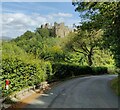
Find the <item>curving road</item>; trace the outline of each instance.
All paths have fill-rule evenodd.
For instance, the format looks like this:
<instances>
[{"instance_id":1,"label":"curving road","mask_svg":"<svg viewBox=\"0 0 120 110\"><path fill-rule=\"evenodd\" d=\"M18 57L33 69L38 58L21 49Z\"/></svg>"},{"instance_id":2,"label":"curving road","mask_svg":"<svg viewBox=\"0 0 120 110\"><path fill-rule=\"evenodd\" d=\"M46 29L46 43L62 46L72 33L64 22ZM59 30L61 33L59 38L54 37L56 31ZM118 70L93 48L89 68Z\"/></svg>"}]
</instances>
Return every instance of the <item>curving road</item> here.
<instances>
[{"instance_id":1,"label":"curving road","mask_svg":"<svg viewBox=\"0 0 120 110\"><path fill-rule=\"evenodd\" d=\"M25 106L25 108L118 108L118 98L111 89L110 86L110 84L109 81L118 76L116 75L102 75L98 76L93 76L78 78L72 79L61 83L50 90L47 93L43 94L38 98L34 100L30 103Z\"/></svg>"}]
</instances>

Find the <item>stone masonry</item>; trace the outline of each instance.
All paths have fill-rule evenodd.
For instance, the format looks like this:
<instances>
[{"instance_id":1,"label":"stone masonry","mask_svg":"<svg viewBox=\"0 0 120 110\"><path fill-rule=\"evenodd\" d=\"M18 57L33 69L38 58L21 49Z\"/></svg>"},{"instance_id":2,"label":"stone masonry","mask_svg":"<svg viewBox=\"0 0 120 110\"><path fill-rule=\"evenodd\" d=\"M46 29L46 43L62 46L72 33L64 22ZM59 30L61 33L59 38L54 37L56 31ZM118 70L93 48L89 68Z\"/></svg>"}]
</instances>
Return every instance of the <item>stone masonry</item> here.
<instances>
[{"instance_id":1,"label":"stone masonry","mask_svg":"<svg viewBox=\"0 0 120 110\"><path fill-rule=\"evenodd\" d=\"M49 24L49 23L44 24L46 25L41 25L41 29L42 28L52 29L54 33L55 36L58 37L62 38L69 34L72 30L67 26L64 25L64 22L63 22L59 24L55 22L54 21L54 26L50 25Z\"/></svg>"}]
</instances>

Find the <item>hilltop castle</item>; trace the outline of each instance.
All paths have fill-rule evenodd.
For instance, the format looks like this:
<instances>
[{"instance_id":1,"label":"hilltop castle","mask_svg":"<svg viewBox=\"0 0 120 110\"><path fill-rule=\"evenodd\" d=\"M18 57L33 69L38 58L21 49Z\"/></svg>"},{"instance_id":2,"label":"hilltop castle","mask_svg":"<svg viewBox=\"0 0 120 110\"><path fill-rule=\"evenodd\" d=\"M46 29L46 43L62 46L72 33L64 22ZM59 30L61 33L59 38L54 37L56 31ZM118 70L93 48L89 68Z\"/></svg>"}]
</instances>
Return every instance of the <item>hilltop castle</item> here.
<instances>
[{"instance_id":1,"label":"hilltop castle","mask_svg":"<svg viewBox=\"0 0 120 110\"><path fill-rule=\"evenodd\" d=\"M49 25L49 23L44 24L46 25L41 25L41 28L46 28L52 30L53 30L54 36L62 38L69 34L72 30L69 28L67 27L69 26L65 26L63 22L59 24L55 22L53 27L52 25Z\"/></svg>"}]
</instances>

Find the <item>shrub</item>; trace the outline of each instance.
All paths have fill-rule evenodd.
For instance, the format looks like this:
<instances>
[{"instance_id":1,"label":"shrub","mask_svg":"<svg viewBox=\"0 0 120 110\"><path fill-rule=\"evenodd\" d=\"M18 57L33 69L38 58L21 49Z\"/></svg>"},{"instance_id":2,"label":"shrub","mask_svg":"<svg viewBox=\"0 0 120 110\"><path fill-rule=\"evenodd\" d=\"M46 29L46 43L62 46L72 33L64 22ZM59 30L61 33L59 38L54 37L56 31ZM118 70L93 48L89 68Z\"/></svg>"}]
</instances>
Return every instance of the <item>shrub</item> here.
<instances>
[{"instance_id":1,"label":"shrub","mask_svg":"<svg viewBox=\"0 0 120 110\"><path fill-rule=\"evenodd\" d=\"M100 75L108 73L107 67L92 67L92 74L95 75Z\"/></svg>"},{"instance_id":2,"label":"shrub","mask_svg":"<svg viewBox=\"0 0 120 110\"><path fill-rule=\"evenodd\" d=\"M5 96L6 95L7 95L20 90L29 86L37 85L38 84L43 81L44 81L51 75L52 71L51 64L50 62L46 62L42 60L35 58L31 53L31 55L26 53L26 52L19 47L13 42L14 43L8 42L3 42L2 49L2 69L1 67L2 77L1 75L0 79L3 79L2 80L0 84L2 85L2 88L1 88ZM9 79L11 83L9 87L9 91L5 90L5 80L8 79Z\"/></svg>"},{"instance_id":3,"label":"shrub","mask_svg":"<svg viewBox=\"0 0 120 110\"><path fill-rule=\"evenodd\" d=\"M106 74L107 72L107 68L105 67L96 67L82 66L69 64L59 63L53 63L52 65L54 76L53 78L56 79L62 79L68 77L76 76L83 75L97 75Z\"/></svg>"},{"instance_id":4,"label":"shrub","mask_svg":"<svg viewBox=\"0 0 120 110\"><path fill-rule=\"evenodd\" d=\"M32 85L37 84L45 80L46 80L47 76L46 71L45 64L41 66L43 66L43 69L40 65L36 64L36 65L34 64L26 63L20 60L16 59L3 59L2 62L2 77L3 81L2 85L3 93L5 93L4 95L6 95L15 92L13 91L18 91L24 88L30 86L34 86ZM9 91L6 91L4 88L5 88L5 80L8 79L9 79L11 83L9 87ZM46 70L49 71L49 68ZM9 92L7 93L5 92Z\"/></svg>"},{"instance_id":5,"label":"shrub","mask_svg":"<svg viewBox=\"0 0 120 110\"><path fill-rule=\"evenodd\" d=\"M46 62L45 65L46 63L45 67L46 65L45 69L46 67L47 80L49 83L52 79L52 74L53 76L52 71L52 66L50 62Z\"/></svg>"}]
</instances>

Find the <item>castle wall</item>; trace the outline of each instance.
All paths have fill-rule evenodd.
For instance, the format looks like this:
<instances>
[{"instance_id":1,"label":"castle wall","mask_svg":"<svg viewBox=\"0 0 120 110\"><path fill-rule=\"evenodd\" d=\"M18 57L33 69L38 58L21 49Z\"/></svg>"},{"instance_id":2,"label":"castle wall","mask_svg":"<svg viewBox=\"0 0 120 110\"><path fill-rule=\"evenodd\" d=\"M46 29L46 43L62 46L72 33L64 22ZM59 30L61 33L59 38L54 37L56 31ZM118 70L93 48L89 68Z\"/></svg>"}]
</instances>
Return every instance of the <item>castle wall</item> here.
<instances>
[{"instance_id":1,"label":"castle wall","mask_svg":"<svg viewBox=\"0 0 120 110\"><path fill-rule=\"evenodd\" d=\"M59 23L61 24L56 24L55 27L55 33L57 37L61 37L62 38L69 34L70 33L70 29L66 26L65 27L64 23Z\"/></svg>"},{"instance_id":2,"label":"castle wall","mask_svg":"<svg viewBox=\"0 0 120 110\"><path fill-rule=\"evenodd\" d=\"M62 38L69 34L71 30L66 26L65 27L64 23L61 23L59 24L55 22L53 27L51 26L47 23L43 26L42 24L41 28L46 28L51 29L51 27L54 31L55 36L57 37L61 37Z\"/></svg>"}]
</instances>

